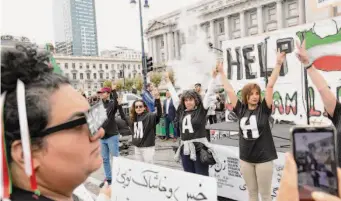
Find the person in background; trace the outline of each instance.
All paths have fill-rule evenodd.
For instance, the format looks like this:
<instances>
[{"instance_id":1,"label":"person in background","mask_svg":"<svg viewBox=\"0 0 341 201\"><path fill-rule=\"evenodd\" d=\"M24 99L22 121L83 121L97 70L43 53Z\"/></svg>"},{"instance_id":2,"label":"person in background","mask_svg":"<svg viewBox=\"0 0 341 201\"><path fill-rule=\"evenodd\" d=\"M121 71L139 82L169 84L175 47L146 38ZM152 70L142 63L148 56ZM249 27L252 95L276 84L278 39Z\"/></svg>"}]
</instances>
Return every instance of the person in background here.
<instances>
[{"instance_id":1,"label":"person in background","mask_svg":"<svg viewBox=\"0 0 341 201\"><path fill-rule=\"evenodd\" d=\"M338 140L337 144L338 150L339 167L341 167L341 103L337 99L335 95L331 90L328 85L326 81L314 66L313 62L310 59L305 46L306 42L304 40L302 44L297 43L296 45L298 50L297 56L298 58L307 70L308 75L319 92L323 102L324 106L329 118L332 122L336 128L337 132Z\"/></svg>"},{"instance_id":2,"label":"person in background","mask_svg":"<svg viewBox=\"0 0 341 201\"><path fill-rule=\"evenodd\" d=\"M110 159L110 155L118 157L119 155L119 136L118 127L116 123L116 118L115 120L117 110L119 111L120 115L123 120L127 121L122 107L118 101L117 98L112 100L111 101L110 96L112 89L108 87L103 87L98 93L106 109L108 118L102 126L105 131L105 135L101 140L101 151L105 173L106 178L105 181L100 184L101 188L106 180L110 186L112 175L111 170Z\"/></svg>"},{"instance_id":3,"label":"person in background","mask_svg":"<svg viewBox=\"0 0 341 201\"><path fill-rule=\"evenodd\" d=\"M195 91L200 95L203 100L205 93L201 88L201 84L200 83L196 83L195 86Z\"/></svg>"},{"instance_id":4,"label":"person in background","mask_svg":"<svg viewBox=\"0 0 341 201\"><path fill-rule=\"evenodd\" d=\"M110 98L112 100L117 100L118 98L117 90L116 89L117 87L115 83L112 83L111 87Z\"/></svg>"},{"instance_id":5,"label":"person in background","mask_svg":"<svg viewBox=\"0 0 341 201\"><path fill-rule=\"evenodd\" d=\"M212 74L212 80L209 85L208 91L202 101L200 94L193 90L184 91L180 100L171 81L170 80L168 71L165 75L168 89L171 95L174 104L177 109L177 119L180 130L181 144L176 152L175 157L177 161L181 158L182 164L184 171L207 176L209 175L209 164L210 162L202 158L202 153L211 153L215 161L217 161L216 154L212 145L207 141L207 131L205 127L207 120L207 110L211 102L216 100L211 99L214 95L215 79L217 75L216 69Z\"/></svg>"},{"instance_id":6,"label":"person in background","mask_svg":"<svg viewBox=\"0 0 341 201\"><path fill-rule=\"evenodd\" d=\"M152 95L154 88L152 84L150 83L149 82L146 86L146 88L141 95L142 97L142 99L146 104L148 108L149 112L154 112L155 110L155 100L153 96Z\"/></svg>"},{"instance_id":7,"label":"person in background","mask_svg":"<svg viewBox=\"0 0 341 201\"><path fill-rule=\"evenodd\" d=\"M162 115L162 110L159 93L154 93L155 101L155 105L157 109L156 113L148 111L147 104L142 100L136 100L132 105L130 111L130 115L131 127L133 131L132 143L135 148L135 158L140 161L148 163L153 163L155 151L155 144L156 126L159 122Z\"/></svg>"},{"instance_id":8,"label":"person in background","mask_svg":"<svg viewBox=\"0 0 341 201\"><path fill-rule=\"evenodd\" d=\"M271 117L273 100L273 89L278 77L283 63L285 59L285 53L278 51L274 70L273 70L266 88L265 97L263 101L261 98L261 90L258 84L254 83L250 83L245 85L242 90L242 101L239 100L233 88L227 79L222 64L219 66L218 70L221 74L221 80L224 86L224 88L232 104L234 113L238 116L239 122L239 143L240 169L247 187L250 201L259 201L259 194L260 194L262 201L271 201L271 185L273 169L273 161L278 158L270 126L269 119Z\"/></svg>"},{"instance_id":9,"label":"person in background","mask_svg":"<svg viewBox=\"0 0 341 201\"><path fill-rule=\"evenodd\" d=\"M217 121L218 123L223 121L225 116L224 111L225 111L225 107L224 102L221 97L219 93L216 93L216 100L217 98L215 113L216 111Z\"/></svg>"},{"instance_id":10,"label":"person in background","mask_svg":"<svg viewBox=\"0 0 341 201\"><path fill-rule=\"evenodd\" d=\"M176 110L171 97L169 90L167 90L166 93L166 98L163 103L163 112L165 120L165 125L166 133L165 140L171 139L170 138L170 126L172 123L174 127L174 121L176 114ZM177 138L177 135L175 127L173 130L174 140L178 139Z\"/></svg>"},{"instance_id":11,"label":"person in background","mask_svg":"<svg viewBox=\"0 0 341 201\"><path fill-rule=\"evenodd\" d=\"M217 101L215 99L215 101L210 104L212 105L210 105L207 113L209 122L209 124L213 124L217 123L217 118L216 113L215 109L216 111L216 105Z\"/></svg>"},{"instance_id":12,"label":"person in background","mask_svg":"<svg viewBox=\"0 0 341 201\"><path fill-rule=\"evenodd\" d=\"M41 51L31 44L19 44L12 47L1 47L1 92L4 103L4 107L0 110L3 112L1 120L2 137L4 138L5 144L1 153L7 153L3 157L7 158L7 167L1 165L1 171L7 169L9 174L3 174L1 185L10 185L5 187L11 188L10 184L5 184L5 178L11 179L12 189L10 200L15 201L50 201L54 200L73 201L73 191L85 181L90 175L101 167L102 161L100 154L100 140L103 136L105 131L101 128L92 136L83 114L91 108L85 98L71 86L69 80L64 76L53 73L53 69L49 67L49 56L47 52ZM31 147L32 169L36 179L37 189L31 189L32 182L25 172L25 164L23 142L19 121L19 115L17 99L17 80L21 80L25 87L24 99L26 103L26 116L28 123L29 146ZM108 195L103 198L102 194L111 195L101 190L97 201L108 201Z\"/></svg>"}]
</instances>

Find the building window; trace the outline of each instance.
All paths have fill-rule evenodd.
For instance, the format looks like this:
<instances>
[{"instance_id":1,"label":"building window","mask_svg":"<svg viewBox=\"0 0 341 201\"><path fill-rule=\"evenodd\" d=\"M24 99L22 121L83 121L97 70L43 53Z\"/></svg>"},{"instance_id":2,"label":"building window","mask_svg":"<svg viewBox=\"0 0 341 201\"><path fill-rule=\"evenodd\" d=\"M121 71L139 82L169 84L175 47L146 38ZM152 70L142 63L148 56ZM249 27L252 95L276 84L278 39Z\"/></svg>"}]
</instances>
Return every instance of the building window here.
<instances>
[{"instance_id":1,"label":"building window","mask_svg":"<svg viewBox=\"0 0 341 201\"><path fill-rule=\"evenodd\" d=\"M160 41L161 47L162 48L164 48L164 39L162 37Z\"/></svg>"},{"instance_id":2,"label":"building window","mask_svg":"<svg viewBox=\"0 0 341 201\"><path fill-rule=\"evenodd\" d=\"M297 2L290 2L288 5L288 16L290 17L299 15L298 14Z\"/></svg>"},{"instance_id":3,"label":"building window","mask_svg":"<svg viewBox=\"0 0 341 201\"><path fill-rule=\"evenodd\" d=\"M87 79L90 79L90 73L87 73Z\"/></svg>"},{"instance_id":4,"label":"building window","mask_svg":"<svg viewBox=\"0 0 341 201\"><path fill-rule=\"evenodd\" d=\"M223 43L223 41L219 41L219 49L222 49Z\"/></svg>"},{"instance_id":5,"label":"building window","mask_svg":"<svg viewBox=\"0 0 341 201\"><path fill-rule=\"evenodd\" d=\"M100 79L103 79L103 73L100 73Z\"/></svg>"},{"instance_id":6,"label":"building window","mask_svg":"<svg viewBox=\"0 0 341 201\"><path fill-rule=\"evenodd\" d=\"M83 73L80 73L80 79L83 80Z\"/></svg>"},{"instance_id":7,"label":"building window","mask_svg":"<svg viewBox=\"0 0 341 201\"><path fill-rule=\"evenodd\" d=\"M101 81L100 86L103 87L103 82L102 83Z\"/></svg>"},{"instance_id":8,"label":"building window","mask_svg":"<svg viewBox=\"0 0 341 201\"><path fill-rule=\"evenodd\" d=\"M68 69L68 63L65 63L64 66L65 69Z\"/></svg>"},{"instance_id":9,"label":"building window","mask_svg":"<svg viewBox=\"0 0 341 201\"><path fill-rule=\"evenodd\" d=\"M86 68L89 69L89 63L86 63Z\"/></svg>"},{"instance_id":10,"label":"building window","mask_svg":"<svg viewBox=\"0 0 341 201\"><path fill-rule=\"evenodd\" d=\"M105 69L108 69L108 64L105 64Z\"/></svg>"},{"instance_id":11,"label":"building window","mask_svg":"<svg viewBox=\"0 0 341 201\"><path fill-rule=\"evenodd\" d=\"M95 79L97 79L97 76L95 72L93 75L94 80Z\"/></svg>"},{"instance_id":12,"label":"building window","mask_svg":"<svg viewBox=\"0 0 341 201\"><path fill-rule=\"evenodd\" d=\"M165 53L163 51L161 55L162 62L165 62Z\"/></svg>"},{"instance_id":13,"label":"building window","mask_svg":"<svg viewBox=\"0 0 341 201\"><path fill-rule=\"evenodd\" d=\"M96 69L96 64L93 64L93 69Z\"/></svg>"},{"instance_id":14,"label":"building window","mask_svg":"<svg viewBox=\"0 0 341 201\"><path fill-rule=\"evenodd\" d=\"M131 78L131 73L129 73L128 76L128 78Z\"/></svg>"},{"instance_id":15,"label":"building window","mask_svg":"<svg viewBox=\"0 0 341 201\"><path fill-rule=\"evenodd\" d=\"M234 18L233 21L233 30L235 31L240 29L240 19L238 18Z\"/></svg>"},{"instance_id":16,"label":"building window","mask_svg":"<svg viewBox=\"0 0 341 201\"><path fill-rule=\"evenodd\" d=\"M250 26L256 26L257 24L257 14L255 13L250 13Z\"/></svg>"},{"instance_id":17,"label":"building window","mask_svg":"<svg viewBox=\"0 0 341 201\"><path fill-rule=\"evenodd\" d=\"M76 80L77 79L76 74L77 73L72 73L73 75L73 79Z\"/></svg>"},{"instance_id":18,"label":"building window","mask_svg":"<svg viewBox=\"0 0 341 201\"><path fill-rule=\"evenodd\" d=\"M106 73L106 79L109 79L109 73Z\"/></svg>"},{"instance_id":19,"label":"building window","mask_svg":"<svg viewBox=\"0 0 341 201\"><path fill-rule=\"evenodd\" d=\"M224 34L225 30L224 25L224 20L222 20L218 22L218 34Z\"/></svg>"},{"instance_id":20,"label":"building window","mask_svg":"<svg viewBox=\"0 0 341 201\"><path fill-rule=\"evenodd\" d=\"M80 63L79 64L80 69L82 69L83 65L84 64Z\"/></svg>"},{"instance_id":21,"label":"building window","mask_svg":"<svg viewBox=\"0 0 341 201\"><path fill-rule=\"evenodd\" d=\"M75 69L75 63L72 63L72 68Z\"/></svg>"},{"instance_id":22,"label":"building window","mask_svg":"<svg viewBox=\"0 0 341 201\"><path fill-rule=\"evenodd\" d=\"M276 21L276 11L275 7L270 7L268 10L268 20L271 21Z\"/></svg>"},{"instance_id":23,"label":"building window","mask_svg":"<svg viewBox=\"0 0 341 201\"><path fill-rule=\"evenodd\" d=\"M88 84L88 89L91 89L91 83Z\"/></svg>"},{"instance_id":24,"label":"building window","mask_svg":"<svg viewBox=\"0 0 341 201\"><path fill-rule=\"evenodd\" d=\"M111 64L111 67L113 71L114 69L114 64Z\"/></svg>"},{"instance_id":25,"label":"building window","mask_svg":"<svg viewBox=\"0 0 341 201\"><path fill-rule=\"evenodd\" d=\"M99 68L102 69L102 64L99 64Z\"/></svg>"},{"instance_id":26,"label":"building window","mask_svg":"<svg viewBox=\"0 0 341 201\"><path fill-rule=\"evenodd\" d=\"M138 69L140 70L140 65L138 65Z\"/></svg>"},{"instance_id":27,"label":"building window","mask_svg":"<svg viewBox=\"0 0 341 201\"><path fill-rule=\"evenodd\" d=\"M128 64L127 68L128 66L128 70L130 70L130 64Z\"/></svg>"}]
</instances>

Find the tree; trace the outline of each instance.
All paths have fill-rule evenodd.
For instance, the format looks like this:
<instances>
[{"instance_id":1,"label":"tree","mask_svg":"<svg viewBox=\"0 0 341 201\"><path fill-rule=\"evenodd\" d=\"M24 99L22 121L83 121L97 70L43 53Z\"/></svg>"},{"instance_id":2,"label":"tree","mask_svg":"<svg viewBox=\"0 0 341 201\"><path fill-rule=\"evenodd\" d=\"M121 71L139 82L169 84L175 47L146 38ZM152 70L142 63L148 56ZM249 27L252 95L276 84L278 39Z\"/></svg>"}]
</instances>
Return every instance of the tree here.
<instances>
[{"instance_id":1,"label":"tree","mask_svg":"<svg viewBox=\"0 0 341 201\"><path fill-rule=\"evenodd\" d=\"M143 85L143 80L142 76L138 76L134 78L134 82L135 86L138 91L142 91Z\"/></svg>"},{"instance_id":2,"label":"tree","mask_svg":"<svg viewBox=\"0 0 341 201\"><path fill-rule=\"evenodd\" d=\"M150 78L151 82L156 86L154 87L158 87L162 79L162 74L160 73L153 72L155 73L152 73Z\"/></svg>"},{"instance_id":3,"label":"tree","mask_svg":"<svg viewBox=\"0 0 341 201\"><path fill-rule=\"evenodd\" d=\"M169 71L169 76L170 80L173 85L175 84L175 75L173 70L169 70L168 73Z\"/></svg>"},{"instance_id":4,"label":"tree","mask_svg":"<svg viewBox=\"0 0 341 201\"><path fill-rule=\"evenodd\" d=\"M128 91L131 91L132 87L134 84L134 79L130 78L126 79L125 80L125 85L124 89Z\"/></svg>"},{"instance_id":5,"label":"tree","mask_svg":"<svg viewBox=\"0 0 341 201\"><path fill-rule=\"evenodd\" d=\"M123 85L123 80L116 80L115 82L116 88L118 91L123 89L124 85L123 87L124 83Z\"/></svg>"},{"instance_id":6,"label":"tree","mask_svg":"<svg viewBox=\"0 0 341 201\"><path fill-rule=\"evenodd\" d=\"M108 80L105 80L103 84L103 87L107 87L111 88L112 86L112 81Z\"/></svg>"}]
</instances>

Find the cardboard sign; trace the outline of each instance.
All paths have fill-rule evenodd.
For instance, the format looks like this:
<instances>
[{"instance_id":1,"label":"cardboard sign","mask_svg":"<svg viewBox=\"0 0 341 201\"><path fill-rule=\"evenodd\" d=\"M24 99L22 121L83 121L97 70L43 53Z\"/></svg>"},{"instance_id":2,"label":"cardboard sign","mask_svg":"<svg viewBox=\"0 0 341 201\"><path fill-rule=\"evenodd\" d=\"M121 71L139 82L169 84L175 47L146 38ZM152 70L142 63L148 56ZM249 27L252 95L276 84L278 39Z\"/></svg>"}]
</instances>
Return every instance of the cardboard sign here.
<instances>
[{"instance_id":1,"label":"cardboard sign","mask_svg":"<svg viewBox=\"0 0 341 201\"><path fill-rule=\"evenodd\" d=\"M180 171L127 159L120 157L114 157L112 165L112 201L142 201L140 200L156 201L217 201L217 183L215 178Z\"/></svg>"}]
</instances>

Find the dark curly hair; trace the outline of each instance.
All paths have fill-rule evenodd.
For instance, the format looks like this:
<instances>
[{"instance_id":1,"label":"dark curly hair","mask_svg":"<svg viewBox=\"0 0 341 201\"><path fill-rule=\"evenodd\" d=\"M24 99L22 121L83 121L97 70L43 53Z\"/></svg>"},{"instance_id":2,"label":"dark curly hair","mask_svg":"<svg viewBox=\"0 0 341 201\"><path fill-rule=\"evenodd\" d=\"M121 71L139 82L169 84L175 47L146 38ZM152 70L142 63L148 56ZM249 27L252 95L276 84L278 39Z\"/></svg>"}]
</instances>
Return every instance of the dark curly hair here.
<instances>
[{"instance_id":1,"label":"dark curly hair","mask_svg":"<svg viewBox=\"0 0 341 201\"><path fill-rule=\"evenodd\" d=\"M38 51L36 46L29 44L27 45L16 45L13 47L5 48L1 47L1 93L7 92L4 109L4 133L5 133L8 158L10 160L11 153L10 150L11 144L16 140L20 139L20 131L18 109L16 93L16 83L19 78L25 85L25 94L27 113L27 117L31 139L32 147L36 147L41 148L44 139L35 137L36 134L45 129L48 123L51 109L50 110L49 98L53 92L57 90L62 84L69 84L69 80L61 75L53 73L53 69L49 67L49 54L45 51Z\"/></svg>"}]
</instances>

